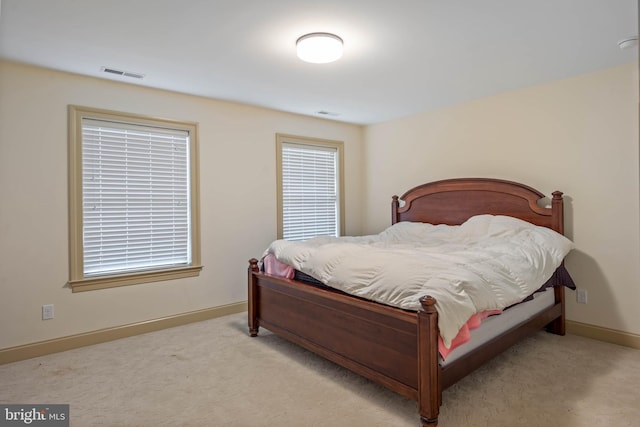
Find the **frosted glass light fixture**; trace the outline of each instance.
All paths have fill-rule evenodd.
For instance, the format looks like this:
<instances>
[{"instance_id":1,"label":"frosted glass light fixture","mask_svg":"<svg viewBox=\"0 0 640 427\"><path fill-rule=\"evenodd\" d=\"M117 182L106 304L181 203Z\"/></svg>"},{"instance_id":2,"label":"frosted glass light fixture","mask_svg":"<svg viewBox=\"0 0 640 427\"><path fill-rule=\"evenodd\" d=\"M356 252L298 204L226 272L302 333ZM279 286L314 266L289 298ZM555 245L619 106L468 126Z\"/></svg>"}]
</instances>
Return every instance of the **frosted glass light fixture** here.
<instances>
[{"instance_id":1,"label":"frosted glass light fixture","mask_svg":"<svg viewBox=\"0 0 640 427\"><path fill-rule=\"evenodd\" d=\"M333 34L327 33L312 33L301 36L296 42L298 56L301 60L312 63L329 63L337 60L343 55L343 40L339 37Z\"/></svg>"}]
</instances>

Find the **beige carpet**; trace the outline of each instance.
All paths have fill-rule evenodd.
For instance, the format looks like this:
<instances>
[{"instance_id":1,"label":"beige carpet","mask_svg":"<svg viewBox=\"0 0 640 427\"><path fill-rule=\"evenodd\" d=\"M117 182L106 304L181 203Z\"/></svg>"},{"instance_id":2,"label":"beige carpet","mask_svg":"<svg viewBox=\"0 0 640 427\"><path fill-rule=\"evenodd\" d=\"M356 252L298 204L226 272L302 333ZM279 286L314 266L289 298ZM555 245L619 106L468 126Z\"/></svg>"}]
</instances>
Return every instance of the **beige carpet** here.
<instances>
[{"instance_id":1,"label":"beige carpet","mask_svg":"<svg viewBox=\"0 0 640 427\"><path fill-rule=\"evenodd\" d=\"M417 407L415 403L311 354L263 330L258 338L248 338L244 313L1 366L0 367L0 403L70 403L71 426L354 426L419 426ZM640 426L640 351L569 335L562 337L540 332L497 358L444 393L440 419L440 427L487 426L613 426Z\"/></svg>"}]
</instances>

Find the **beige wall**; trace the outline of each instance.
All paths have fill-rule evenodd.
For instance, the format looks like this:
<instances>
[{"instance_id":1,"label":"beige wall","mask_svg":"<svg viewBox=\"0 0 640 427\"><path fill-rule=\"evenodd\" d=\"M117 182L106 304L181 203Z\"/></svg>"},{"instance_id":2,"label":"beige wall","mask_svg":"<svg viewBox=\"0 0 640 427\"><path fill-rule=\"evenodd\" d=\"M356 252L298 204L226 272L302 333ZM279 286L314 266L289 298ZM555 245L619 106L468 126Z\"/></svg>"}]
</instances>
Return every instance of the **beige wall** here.
<instances>
[{"instance_id":1,"label":"beige wall","mask_svg":"<svg viewBox=\"0 0 640 427\"><path fill-rule=\"evenodd\" d=\"M495 177L527 183L548 195L556 189L566 194L566 231L578 247L568 256L567 266L578 285L588 291L588 305L577 305L573 293L569 294L567 310L568 319L640 335L640 278L638 110L638 84L637 63L623 66L478 100L461 105L365 127L366 148L364 162L367 167L365 182L364 229L366 233L378 232L390 223L390 197L424 182L462 176Z\"/></svg>"},{"instance_id":2,"label":"beige wall","mask_svg":"<svg viewBox=\"0 0 640 427\"><path fill-rule=\"evenodd\" d=\"M231 103L190 96L4 62L0 62L0 349L90 331L148 320L246 300L246 268L249 257L258 257L276 235L275 133L283 133L340 140L345 142L346 196L346 231L350 234L360 234L362 171L362 127ZM67 104L73 104L199 122L200 141L202 257L204 268L200 277L72 294L65 285L68 279L67 154ZM41 321L42 304L55 304L55 320Z\"/></svg>"},{"instance_id":3,"label":"beige wall","mask_svg":"<svg viewBox=\"0 0 640 427\"><path fill-rule=\"evenodd\" d=\"M577 306L571 293L567 310L571 320L640 334L640 276L638 112L638 77L635 63L364 128L243 105L172 93L0 61L0 349L90 331L142 321L246 300L245 279L246 259L259 255L276 234L275 133L286 133L345 141L346 197L346 233L351 235L378 232L390 223L390 196L431 180L465 176L489 176L524 182L548 194L557 189L565 192L567 204L566 233L577 243L577 249L568 256L567 265L579 286L589 291L589 304ZM67 104L74 104L200 122L202 250L204 268L201 277L73 294L65 285L68 277L67 174ZM55 320L41 321L41 305L55 304Z\"/></svg>"}]
</instances>

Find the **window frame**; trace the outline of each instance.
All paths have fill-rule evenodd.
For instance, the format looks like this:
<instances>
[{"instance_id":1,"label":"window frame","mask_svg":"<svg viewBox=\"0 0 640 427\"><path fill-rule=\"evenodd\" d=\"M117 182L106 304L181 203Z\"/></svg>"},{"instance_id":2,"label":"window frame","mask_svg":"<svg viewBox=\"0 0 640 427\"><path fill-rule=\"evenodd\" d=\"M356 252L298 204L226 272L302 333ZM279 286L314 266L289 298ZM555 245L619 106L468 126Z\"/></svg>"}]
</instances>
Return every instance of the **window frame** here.
<instances>
[{"instance_id":1,"label":"window frame","mask_svg":"<svg viewBox=\"0 0 640 427\"><path fill-rule=\"evenodd\" d=\"M337 218L339 235L343 236L345 232L344 183L344 143L340 141L284 134L276 134L276 156L277 196L277 238L282 240L284 232L283 193L283 180L282 147L287 144L316 147L335 149L337 154L337 166L336 171L337 175L338 207L338 211Z\"/></svg>"},{"instance_id":2,"label":"window frame","mask_svg":"<svg viewBox=\"0 0 640 427\"><path fill-rule=\"evenodd\" d=\"M73 292L78 292L198 276L202 270L201 259L200 216L198 124L194 122L182 121L74 105L68 105L69 147L69 235L70 279L68 283ZM191 265L185 266L142 270L118 274L84 277L83 218L83 192L82 123L84 118L89 119L107 120L115 122L182 130L189 132L190 212L191 238Z\"/></svg>"}]
</instances>

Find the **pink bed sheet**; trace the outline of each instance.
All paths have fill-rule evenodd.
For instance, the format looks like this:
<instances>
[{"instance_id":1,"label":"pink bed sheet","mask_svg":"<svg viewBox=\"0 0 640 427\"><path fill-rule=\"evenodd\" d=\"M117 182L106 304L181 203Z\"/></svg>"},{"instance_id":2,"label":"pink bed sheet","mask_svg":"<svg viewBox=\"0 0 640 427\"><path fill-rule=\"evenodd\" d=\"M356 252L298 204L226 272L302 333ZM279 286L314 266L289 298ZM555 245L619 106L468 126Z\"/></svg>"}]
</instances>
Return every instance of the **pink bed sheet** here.
<instances>
[{"instance_id":1,"label":"pink bed sheet","mask_svg":"<svg viewBox=\"0 0 640 427\"><path fill-rule=\"evenodd\" d=\"M269 253L263 259L263 264L264 272L268 274L289 279L293 278L295 274L295 270L292 266L285 264L279 261L273 254Z\"/></svg>"}]
</instances>

